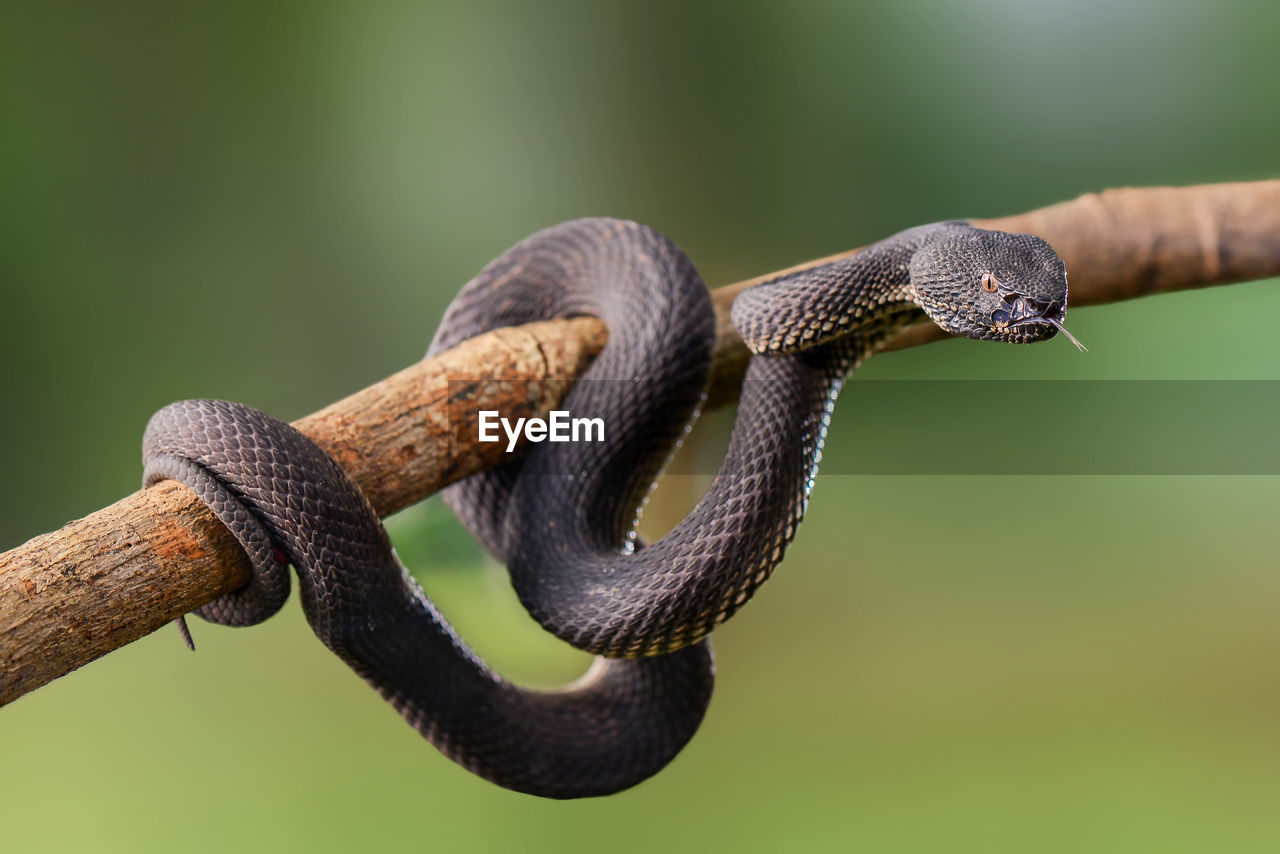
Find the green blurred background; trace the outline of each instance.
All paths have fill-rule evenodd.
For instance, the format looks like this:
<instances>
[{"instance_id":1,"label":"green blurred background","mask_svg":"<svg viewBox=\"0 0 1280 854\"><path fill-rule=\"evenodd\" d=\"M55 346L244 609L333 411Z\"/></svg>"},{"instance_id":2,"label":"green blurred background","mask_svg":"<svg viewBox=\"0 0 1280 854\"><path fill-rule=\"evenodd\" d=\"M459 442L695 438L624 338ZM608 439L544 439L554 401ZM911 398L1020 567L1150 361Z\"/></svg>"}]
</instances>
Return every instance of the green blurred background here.
<instances>
[{"instance_id":1,"label":"green blurred background","mask_svg":"<svg viewBox=\"0 0 1280 854\"><path fill-rule=\"evenodd\" d=\"M713 286L854 246L923 221L1018 212L1110 186L1246 180L1275 177L1280 100L1275 3L985 2L222 4L4 4L0 26L0 407L1 549L107 504L137 487L139 436L150 412L174 399L217 395L294 419L419 359L447 300L483 264L530 231L583 214L636 218L666 231L688 251ZM174 631L160 631L0 710L0 837L6 850L348 850L357 845L443 850L1275 851L1280 844L1280 577L1275 570L1280 477L968 477L820 476L807 524L774 581L716 639L720 678L704 729L671 767L639 788L605 800L555 804L499 790L445 761L310 636L296 605L254 631L194 624L200 654L188 654ZM1272 281L1071 312L1068 323L1092 350L1083 356L1061 339L1028 349L955 340L873 360L858 378L1280 379L1279 291ZM389 522L402 554L470 640L509 676L551 685L577 674L586 659L540 633L514 603L505 580L434 500ZM686 476L665 483L645 522L651 535L680 516L705 480ZM844 454L857 407L858 382L843 397L830 440ZM728 419L712 416L690 453L715 458Z\"/></svg>"}]
</instances>

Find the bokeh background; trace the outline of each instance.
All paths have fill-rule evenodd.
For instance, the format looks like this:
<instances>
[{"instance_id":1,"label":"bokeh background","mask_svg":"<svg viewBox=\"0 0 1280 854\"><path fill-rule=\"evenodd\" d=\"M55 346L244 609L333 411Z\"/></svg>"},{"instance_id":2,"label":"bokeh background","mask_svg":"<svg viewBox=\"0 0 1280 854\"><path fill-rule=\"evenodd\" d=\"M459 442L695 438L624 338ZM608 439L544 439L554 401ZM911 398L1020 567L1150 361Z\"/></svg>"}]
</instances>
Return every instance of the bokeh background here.
<instances>
[{"instance_id":1,"label":"bokeh background","mask_svg":"<svg viewBox=\"0 0 1280 854\"><path fill-rule=\"evenodd\" d=\"M666 231L689 252L713 287L850 247L925 221L1018 212L1106 187L1275 178L1280 124L1279 7L1270 2L796 2L780 3L351 3L85 4L5 3L0 14L0 548L8 548L136 489L139 437L150 412L175 399L207 395L244 401L288 419L310 412L420 358L448 298L485 262L534 229L585 214L636 218ZM667 771L632 791L604 800L555 804L499 790L445 761L311 637L296 605L253 631L195 624L198 655L162 630L0 710L0 837L6 850L349 850L358 845L456 850L1274 851L1280 844L1280 607L1275 476L936 476L820 476L807 522L786 562L750 607L717 634L718 691L700 735ZM843 397L832 432L833 449L851 455L860 384L877 379L1280 379L1280 286L1262 282L1071 312L1069 325L1092 349L1082 356L1062 340L1025 348L955 340L871 360ZM514 604L505 580L434 500L390 520L401 553L467 637L509 676L552 685L579 673L586 659L543 635ZM650 534L677 519L705 480L687 476L665 483L645 522ZM689 453L704 471L723 445L726 416L711 417Z\"/></svg>"}]
</instances>

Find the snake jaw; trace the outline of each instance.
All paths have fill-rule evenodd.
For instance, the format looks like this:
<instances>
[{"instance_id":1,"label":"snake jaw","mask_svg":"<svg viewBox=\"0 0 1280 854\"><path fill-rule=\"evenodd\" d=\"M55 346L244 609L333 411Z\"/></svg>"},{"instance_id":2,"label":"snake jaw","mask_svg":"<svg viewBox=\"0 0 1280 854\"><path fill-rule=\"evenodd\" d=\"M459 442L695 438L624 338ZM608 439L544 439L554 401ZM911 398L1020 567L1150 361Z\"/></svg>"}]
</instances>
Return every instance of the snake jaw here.
<instances>
[{"instance_id":1,"label":"snake jaw","mask_svg":"<svg viewBox=\"0 0 1280 854\"><path fill-rule=\"evenodd\" d=\"M1062 301L1053 301L1048 303L1036 301L1017 291L1001 286L999 294L1000 303L989 315L989 329L992 339L1019 342L1030 342L1051 338L1061 329L1065 330L1061 325L1065 315Z\"/></svg>"},{"instance_id":2,"label":"snake jaw","mask_svg":"<svg viewBox=\"0 0 1280 854\"><path fill-rule=\"evenodd\" d=\"M975 339L1019 343L1032 343L1050 339L1060 332L1067 336L1079 349L1086 349L1064 327L1065 310L1062 300L1048 303L1037 302L1013 291L1009 291L1008 296L989 311L963 310L961 301L951 302L931 299L918 294L916 300L934 322L949 333Z\"/></svg>"},{"instance_id":3,"label":"snake jaw","mask_svg":"<svg viewBox=\"0 0 1280 854\"><path fill-rule=\"evenodd\" d=\"M1030 319L1018 325L1041 324L1047 324L1053 327L1053 331L1044 336L1044 338L1052 337L1054 333L1060 332L1069 339L1080 352L1087 352L1088 348L1073 335L1070 331L1066 329L1062 322L1064 313L1060 312L1056 318L1050 315L1043 316Z\"/></svg>"},{"instance_id":4,"label":"snake jaw","mask_svg":"<svg viewBox=\"0 0 1280 854\"><path fill-rule=\"evenodd\" d=\"M1009 308L993 310L991 324L992 338L1019 343L1028 343L1050 339L1060 332L1080 351L1087 352L1087 348L1064 326L1065 314L1065 299L1048 303L1038 303L1015 292L1002 290L1001 297Z\"/></svg>"}]
</instances>

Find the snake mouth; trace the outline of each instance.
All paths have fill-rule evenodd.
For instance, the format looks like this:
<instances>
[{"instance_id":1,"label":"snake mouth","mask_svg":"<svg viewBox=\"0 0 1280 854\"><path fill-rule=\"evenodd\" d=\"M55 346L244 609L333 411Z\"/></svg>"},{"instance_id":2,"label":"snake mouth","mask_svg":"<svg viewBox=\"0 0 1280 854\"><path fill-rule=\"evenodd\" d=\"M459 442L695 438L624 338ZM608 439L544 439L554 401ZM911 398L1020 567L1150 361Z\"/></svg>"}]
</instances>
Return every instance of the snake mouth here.
<instances>
[{"instance_id":1,"label":"snake mouth","mask_svg":"<svg viewBox=\"0 0 1280 854\"><path fill-rule=\"evenodd\" d=\"M1065 301L1038 302L1015 292L1002 293L1002 306L991 312L989 333L992 338L1015 343L1029 343L1048 339L1060 332L1066 337L1081 351L1087 351L1086 347L1067 330L1063 324L1065 317Z\"/></svg>"},{"instance_id":2,"label":"snake mouth","mask_svg":"<svg viewBox=\"0 0 1280 854\"><path fill-rule=\"evenodd\" d=\"M1060 301L1046 302L1034 301L1020 294L1010 292L1002 295L1003 306L991 312L992 324L998 328L1015 328L1037 323L1061 324L1065 315L1065 306Z\"/></svg>"},{"instance_id":3,"label":"snake mouth","mask_svg":"<svg viewBox=\"0 0 1280 854\"><path fill-rule=\"evenodd\" d=\"M1088 350L1063 324L1065 317L1065 305L1061 302L1038 303L1016 294L1004 296L1005 306L992 312L991 318L993 335L1004 340L1020 343L1044 340L1061 331L1081 352Z\"/></svg>"}]
</instances>

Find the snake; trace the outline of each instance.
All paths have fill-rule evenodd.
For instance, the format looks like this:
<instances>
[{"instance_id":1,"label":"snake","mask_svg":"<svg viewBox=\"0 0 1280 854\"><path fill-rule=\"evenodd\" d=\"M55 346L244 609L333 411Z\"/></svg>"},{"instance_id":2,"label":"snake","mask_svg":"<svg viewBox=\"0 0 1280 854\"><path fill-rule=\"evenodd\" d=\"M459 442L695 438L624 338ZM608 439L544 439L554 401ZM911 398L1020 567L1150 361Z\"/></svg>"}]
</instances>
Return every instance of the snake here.
<instances>
[{"instance_id":1,"label":"snake","mask_svg":"<svg viewBox=\"0 0 1280 854\"><path fill-rule=\"evenodd\" d=\"M375 511L345 471L306 436L264 412L230 401L182 400L154 413L143 436L144 486L169 478L187 485L232 533L253 565L249 583L195 611L206 620L225 625L253 625L278 612L290 592L289 565L295 568L303 612L316 635L446 757L502 787L554 799L606 795L634 786L666 766L694 736L710 703L716 670L708 635L748 601L782 559L806 509L837 394L850 372L901 328L926 315L947 332L985 340L1032 343L1062 333L1068 290L1064 263L1044 239L950 221L906 230L844 258L774 277L742 292L732 304L731 319L751 351L728 449L712 485L687 517L651 544L635 533L650 490L705 401L715 348L716 319L709 292L691 261L670 239L652 228L625 220L588 217L554 226L526 238L482 269L451 302L428 349L429 357L492 329L559 317L594 315L608 326L608 342L565 397L564 408L603 420L603 441L535 444L526 455L446 487L443 498L465 527L507 568L517 596L544 629L597 656L582 678L554 690L534 690L504 679L468 648L401 563Z\"/></svg>"}]
</instances>

